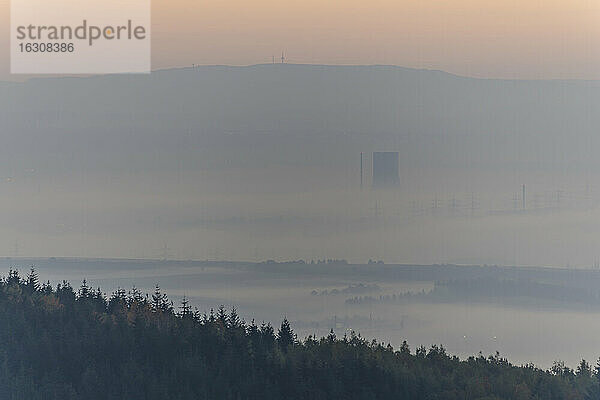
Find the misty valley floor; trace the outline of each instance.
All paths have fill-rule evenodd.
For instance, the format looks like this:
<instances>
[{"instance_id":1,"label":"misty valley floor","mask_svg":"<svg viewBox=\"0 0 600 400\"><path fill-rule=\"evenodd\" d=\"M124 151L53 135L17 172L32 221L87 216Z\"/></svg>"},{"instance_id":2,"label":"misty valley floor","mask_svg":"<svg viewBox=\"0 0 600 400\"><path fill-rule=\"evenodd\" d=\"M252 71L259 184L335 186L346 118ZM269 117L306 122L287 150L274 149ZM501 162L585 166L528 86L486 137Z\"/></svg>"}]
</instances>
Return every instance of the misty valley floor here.
<instances>
[{"instance_id":1,"label":"misty valley floor","mask_svg":"<svg viewBox=\"0 0 600 400\"><path fill-rule=\"evenodd\" d=\"M76 288L84 277L92 287L101 287L108 295L119 288L130 290L133 285L143 292L152 293L157 283L177 304L184 295L193 306L204 312L219 306L236 307L246 320L275 322L287 318L300 338L326 336L332 328L340 336L354 331L369 339L376 338L397 347L405 340L413 346L443 344L450 353L465 357L478 353L493 354L497 351L517 364L532 362L543 368L549 368L555 360L561 360L574 368L582 358L593 360L598 358L595 333L600 329L600 271L538 268L381 265L349 265L334 262L328 264L159 261L98 259L0 259L0 269L19 268L22 272L35 265L42 280L56 284L67 278Z\"/></svg>"}]
</instances>

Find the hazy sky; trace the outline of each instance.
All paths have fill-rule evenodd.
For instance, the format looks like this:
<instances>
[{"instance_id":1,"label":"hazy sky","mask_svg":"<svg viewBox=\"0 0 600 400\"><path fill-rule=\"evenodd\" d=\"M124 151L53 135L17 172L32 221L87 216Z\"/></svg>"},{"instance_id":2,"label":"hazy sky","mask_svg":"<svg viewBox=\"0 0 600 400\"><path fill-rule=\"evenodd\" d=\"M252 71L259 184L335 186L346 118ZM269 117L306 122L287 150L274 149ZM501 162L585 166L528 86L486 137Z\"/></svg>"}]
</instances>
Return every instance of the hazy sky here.
<instances>
[{"instance_id":1,"label":"hazy sky","mask_svg":"<svg viewBox=\"0 0 600 400\"><path fill-rule=\"evenodd\" d=\"M600 3L596 0L350 0L306 0L302 1L246 0L211 1L172 0L168 2L153 1L153 69L200 64L228 64L241 65L270 62L273 55L277 58L284 49L289 61L295 63L354 64L387 64L438 69L469 76L525 78L600 78ZM8 60L9 0L0 0L0 49L0 79L8 79Z\"/></svg>"}]
</instances>

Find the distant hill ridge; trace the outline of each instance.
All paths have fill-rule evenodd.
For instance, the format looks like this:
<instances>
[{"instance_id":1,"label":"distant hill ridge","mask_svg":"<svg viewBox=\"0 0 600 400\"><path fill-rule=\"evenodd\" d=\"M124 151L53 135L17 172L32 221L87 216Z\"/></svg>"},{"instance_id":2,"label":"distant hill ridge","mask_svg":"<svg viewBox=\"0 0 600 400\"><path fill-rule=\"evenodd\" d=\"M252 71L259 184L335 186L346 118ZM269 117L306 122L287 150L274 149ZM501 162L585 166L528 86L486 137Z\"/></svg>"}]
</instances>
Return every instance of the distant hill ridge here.
<instances>
[{"instance_id":1,"label":"distant hill ridge","mask_svg":"<svg viewBox=\"0 0 600 400\"><path fill-rule=\"evenodd\" d=\"M25 164L16 154L31 154L31 158L50 171L64 168L55 159L69 156L92 170L108 170L133 163L140 168L166 168L176 153L182 160L185 168L196 169L232 166L263 166L267 164L316 165L346 168L351 156L359 151L392 150L400 152L401 168L420 167L445 168L516 168L549 170L600 167L600 162L590 149L600 145L595 128L600 125L600 81L526 81L465 78L439 71L414 69L392 66L351 66L264 64L243 67L225 66L204 66L156 71L148 75L112 75L77 78L36 78L20 84L7 83L0 85L0 118L4 121L3 136L11 146L0 149L0 167Z\"/></svg>"}]
</instances>

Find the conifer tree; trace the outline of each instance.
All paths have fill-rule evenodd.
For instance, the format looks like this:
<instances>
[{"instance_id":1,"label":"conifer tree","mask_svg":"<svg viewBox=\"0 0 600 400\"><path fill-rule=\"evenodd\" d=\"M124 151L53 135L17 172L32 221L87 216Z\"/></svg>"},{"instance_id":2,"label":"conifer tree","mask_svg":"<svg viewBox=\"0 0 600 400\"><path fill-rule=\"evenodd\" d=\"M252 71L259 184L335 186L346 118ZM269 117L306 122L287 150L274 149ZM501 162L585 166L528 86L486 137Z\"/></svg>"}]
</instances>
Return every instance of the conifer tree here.
<instances>
[{"instance_id":1,"label":"conifer tree","mask_svg":"<svg viewBox=\"0 0 600 400\"><path fill-rule=\"evenodd\" d=\"M193 316L191 309L192 309L186 296L184 296L181 302L180 310L180 314L179 315L183 318L189 318Z\"/></svg>"},{"instance_id":2,"label":"conifer tree","mask_svg":"<svg viewBox=\"0 0 600 400\"><path fill-rule=\"evenodd\" d=\"M40 288L39 279L34 267L32 266L30 270L30 271L26 277L26 287L29 289L30 293L33 292L37 292Z\"/></svg>"},{"instance_id":3,"label":"conifer tree","mask_svg":"<svg viewBox=\"0 0 600 400\"><path fill-rule=\"evenodd\" d=\"M278 331L277 336L277 340L279 344L282 349L287 350L288 347L293 344L295 340L293 331L291 327L287 318L284 318Z\"/></svg>"}]
</instances>

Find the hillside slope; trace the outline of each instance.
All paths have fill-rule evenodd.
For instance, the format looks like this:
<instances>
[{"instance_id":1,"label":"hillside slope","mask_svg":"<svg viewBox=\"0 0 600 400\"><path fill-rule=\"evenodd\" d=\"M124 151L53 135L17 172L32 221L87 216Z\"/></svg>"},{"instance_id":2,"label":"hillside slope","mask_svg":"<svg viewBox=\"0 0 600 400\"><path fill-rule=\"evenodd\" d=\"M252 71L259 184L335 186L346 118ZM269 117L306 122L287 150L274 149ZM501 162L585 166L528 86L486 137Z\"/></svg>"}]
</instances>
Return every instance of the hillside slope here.
<instances>
[{"instance_id":1,"label":"hillside slope","mask_svg":"<svg viewBox=\"0 0 600 400\"><path fill-rule=\"evenodd\" d=\"M270 324L244 323L234 310L227 312L222 308L203 315L184 302L177 312L158 287L152 296L145 296L135 289L127 293L121 289L107 299L99 289L93 290L84 282L76 292L66 281L54 288L47 284L40 285L33 270L25 279L12 270L0 285L0 399L341 399L579 399L598 394L597 374L583 361L576 373L558 362L549 372L531 366L517 367L500 357L473 357L463 361L449 355L439 345L411 352L405 343L398 351L375 341L369 342L353 334L339 339L333 332L326 338L298 340L285 319L276 333Z\"/></svg>"}]
</instances>

